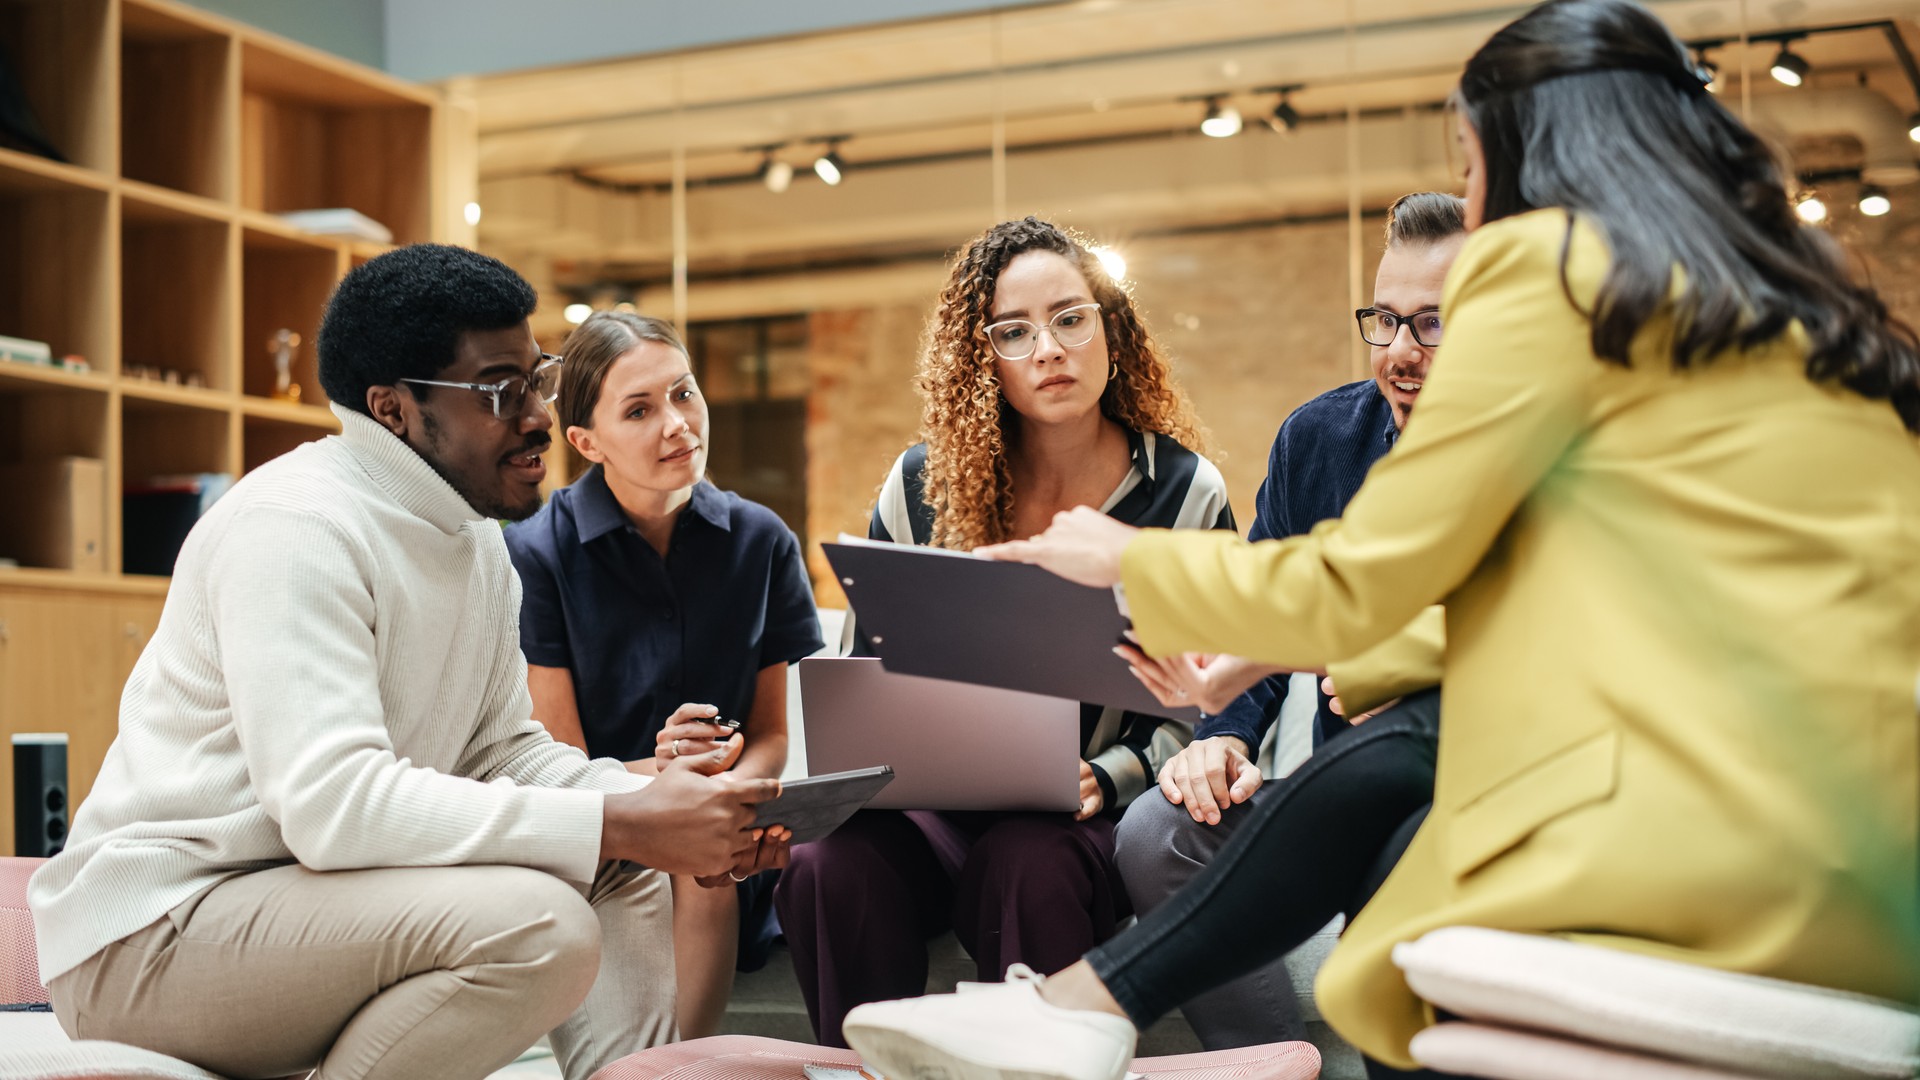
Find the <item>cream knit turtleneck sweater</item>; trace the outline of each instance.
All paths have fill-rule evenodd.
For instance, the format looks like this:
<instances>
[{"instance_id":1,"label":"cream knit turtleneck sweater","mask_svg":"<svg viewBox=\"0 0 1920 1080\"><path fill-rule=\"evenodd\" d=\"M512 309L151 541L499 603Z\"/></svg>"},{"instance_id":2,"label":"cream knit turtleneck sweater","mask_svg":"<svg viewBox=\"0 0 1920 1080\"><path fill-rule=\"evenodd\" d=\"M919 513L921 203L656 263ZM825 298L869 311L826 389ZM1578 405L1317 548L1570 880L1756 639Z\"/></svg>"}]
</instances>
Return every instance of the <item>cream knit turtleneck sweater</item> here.
<instances>
[{"instance_id":1,"label":"cream knit turtleneck sweater","mask_svg":"<svg viewBox=\"0 0 1920 1080\"><path fill-rule=\"evenodd\" d=\"M599 856L603 793L635 790L644 780L555 741L533 719L516 627L521 591L497 524L480 516L406 444L363 415L334 406L344 433L298 449L248 475L198 523L182 549L159 625L123 690L119 733L64 849L29 884L43 979L58 976L224 877L297 861L315 870L474 864L520 864L580 882L592 880Z\"/></svg>"}]
</instances>

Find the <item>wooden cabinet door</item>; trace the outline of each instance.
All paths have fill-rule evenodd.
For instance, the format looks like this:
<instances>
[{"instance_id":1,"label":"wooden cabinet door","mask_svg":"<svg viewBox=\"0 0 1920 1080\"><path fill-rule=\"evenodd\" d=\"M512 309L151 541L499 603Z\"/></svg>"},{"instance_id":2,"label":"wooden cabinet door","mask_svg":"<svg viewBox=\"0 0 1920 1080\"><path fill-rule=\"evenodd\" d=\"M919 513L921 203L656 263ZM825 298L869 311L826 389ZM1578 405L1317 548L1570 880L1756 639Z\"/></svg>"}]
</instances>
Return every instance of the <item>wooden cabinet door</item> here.
<instances>
[{"instance_id":1,"label":"wooden cabinet door","mask_svg":"<svg viewBox=\"0 0 1920 1080\"><path fill-rule=\"evenodd\" d=\"M114 621L116 596L41 590L0 594L0 795L0 853L13 854L13 773L10 735L27 732L65 732L69 738L68 763L70 806L76 806L89 790L117 726L117 702L122 681L117 670L119 655L113 644L118 629Z\"/></svg>"}]
</instances>

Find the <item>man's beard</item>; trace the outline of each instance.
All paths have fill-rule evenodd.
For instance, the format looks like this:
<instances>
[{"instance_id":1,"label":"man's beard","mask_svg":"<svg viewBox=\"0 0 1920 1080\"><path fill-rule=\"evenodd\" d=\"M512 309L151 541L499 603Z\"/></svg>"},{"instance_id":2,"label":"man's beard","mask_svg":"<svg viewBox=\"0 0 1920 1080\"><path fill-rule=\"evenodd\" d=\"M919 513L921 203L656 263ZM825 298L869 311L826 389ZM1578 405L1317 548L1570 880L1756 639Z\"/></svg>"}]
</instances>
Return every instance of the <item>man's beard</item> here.
<instances>
[{"instance_id":1,"label":"man's beard","mask_svg":"<svg viewBox=\"0 0 1920 1080\"><path fill-rule=\"evenodd\" d=\"M427 463L474 511L487 518L509 521L521 521L533 516L540 508L540 500L536 499L524 506L507 506L470 489L468 485L442 465L440 458L445 449L445 439L442 429L433 416L423 409L421 413L423 435L431 453L420 455Z\"/></svg>"}]
</instances>

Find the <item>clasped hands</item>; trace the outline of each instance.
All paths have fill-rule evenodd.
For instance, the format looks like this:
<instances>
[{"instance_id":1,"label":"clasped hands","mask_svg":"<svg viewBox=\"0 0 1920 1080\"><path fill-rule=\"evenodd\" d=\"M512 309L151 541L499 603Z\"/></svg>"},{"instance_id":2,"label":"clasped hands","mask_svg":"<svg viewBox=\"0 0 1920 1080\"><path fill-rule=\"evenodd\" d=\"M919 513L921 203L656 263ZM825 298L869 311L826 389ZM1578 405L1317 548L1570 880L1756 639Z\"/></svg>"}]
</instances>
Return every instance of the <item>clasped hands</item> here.
<instances>
[{"instance_id":1,"label":"clasped hands","mask_svg":"<svg viewBox=\"0 0 1920 1080\"><path fill-rule=\"evenodd\" d=\"M779 780L729 773L745 748L745 736L722 725L703 722L717 717L718 710L707 704L685 704L675 711L656 738L655 757L628 764L636 772L657 778L641 791L607 796L603 818L602 859L630 859L660 871L690 875L704 888L726 887L760 871L787 866L792 832L783 825L753 828L757 805L779 796Z\"/></svg>"}]
</instances>

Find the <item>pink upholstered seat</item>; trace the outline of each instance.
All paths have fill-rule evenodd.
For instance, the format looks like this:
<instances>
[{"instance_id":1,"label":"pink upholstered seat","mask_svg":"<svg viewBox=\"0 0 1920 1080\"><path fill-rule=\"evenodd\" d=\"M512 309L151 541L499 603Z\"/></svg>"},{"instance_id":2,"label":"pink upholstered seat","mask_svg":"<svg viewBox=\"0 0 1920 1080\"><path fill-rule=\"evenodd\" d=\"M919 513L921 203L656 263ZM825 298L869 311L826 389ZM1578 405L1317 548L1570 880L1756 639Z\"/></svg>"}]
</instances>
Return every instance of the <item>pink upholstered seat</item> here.
<instances>
[{"instance_id":1,"label":"pink upholstered seat","mask_svg":"<svg viewBox=\"0 0 1920 1080\"><path fill-rule=\"evenodd\" d=\"M26 903L26 885L31 875L45 860L5 857L0 859L0 1004L43 1003L49 1000L39 973L32 919Z\"/></svg>"},{"instance_id":2,"label":"pink upholstered seat","mask_svg":"<svg viewBox=\"0 0 1920 1080\"><path fill-rule=\"evenodd\" d=\"M806 1065L845 1069L857 1069L860 1059L854 1052L751 1036L721 1036L664 1046L628 1056L601 1069L592 1080L801 1080ZM1221 1052L1136 1059L1131 1068L1152 1080L1316 1080L1320 1070L1320 1056L1311 1043L1292 1042Z\"/></svg>"}]
</instances>

